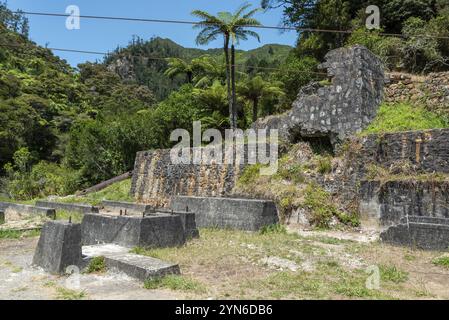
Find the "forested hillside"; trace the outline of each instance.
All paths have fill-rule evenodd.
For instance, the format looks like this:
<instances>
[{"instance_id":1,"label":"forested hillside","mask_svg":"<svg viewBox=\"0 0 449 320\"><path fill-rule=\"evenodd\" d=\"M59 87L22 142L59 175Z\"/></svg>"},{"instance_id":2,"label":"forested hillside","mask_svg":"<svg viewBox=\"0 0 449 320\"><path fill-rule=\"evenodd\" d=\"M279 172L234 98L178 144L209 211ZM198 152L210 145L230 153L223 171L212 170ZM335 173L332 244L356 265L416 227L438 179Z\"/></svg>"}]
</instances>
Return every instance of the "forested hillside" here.
<instances>
[{"instance_id":1,"label":"forested hillside","mask_svg":"<svg viewBox=\"0 0 449 320\"><path fill-rule=\"evenodd\" d=\"M120 75L122 79L136 81L140 84L148 86L155 95L158 100L162 100L168 96L172 91L178 89L181 85L185 83L185 77L177 76L172 79L164 73L168 67L168 62L163 58L179 58L187 61L204 56L209 56L223 63L223 49L211 49L205 50L194 48L185 48L168 39L164 39L157 37L147 41L135 36L128 46L124 48L117 48L114 53L106 57L105 62L109 69ZM259 48L247 51L237 50L237 58L236 63L240 65L242 72L255 74L260 70L256 69L265 67L276 68L284 61L293 48L288 46L275 44L268 44Z\"/></svg>"},{"instance_id":2,"label":"forested hillside","mask_svg":"<svg viewBox=\"0 0 449 320\"><path fill-rule=\"evenodd\" d=\"M212 127L225 128L227 124L227 112L226 91L223 81L208 69L195 74L204 84L188 83L182 75L172 77L164 74L170 64L164 57L178 57L186 61L193 59L212 59L217 62L217 69L221 68L221 49L202 50L184 48L167 39L154 38L147 42L135 40L128 46L105 58L105 63L84 63L75 69L46 49L28 40L28 20L22 15L13 13L2 3L0 10L0 190L2 196L24 199L50 194L65 195L133 169L135 153L141 150L167 147L172 144L168 138L172 130L179 128L191 129L193 120L202 120L205 128ZM250 72L248 65L278 65L285 60L291 47L278 45L269 45L247 52L238 51L238 62ZM135 55L160 58L144 60L132 58L132 77L123 74L120 69L113 68L118 59L124 61ZM248 119L242 119L242 126L248 126L252 115L248 114ZM261 115L274 111L262 108Z\"/></svg>"}]
</instances>

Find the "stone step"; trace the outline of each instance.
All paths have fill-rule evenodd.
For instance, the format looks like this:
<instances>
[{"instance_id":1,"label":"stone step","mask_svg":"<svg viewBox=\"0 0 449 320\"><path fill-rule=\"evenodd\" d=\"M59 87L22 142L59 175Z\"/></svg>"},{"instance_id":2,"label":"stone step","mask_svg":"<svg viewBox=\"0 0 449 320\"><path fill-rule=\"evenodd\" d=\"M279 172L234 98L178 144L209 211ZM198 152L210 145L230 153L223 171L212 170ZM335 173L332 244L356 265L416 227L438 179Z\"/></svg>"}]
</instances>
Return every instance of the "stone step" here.
<instances>
[{"instance_id":1,"label":"stone step","mask_svg":"<svg viewBox=\"0 0 449 320\"><path fill-rule=\"evenodd\" d=\"M122 272L133 278L143 281L154 278L157 278L172 274L180 274L180 269L177 264L169 263L155 258L129 253L129 248L122 247L117 245L110 244L86 246L82 247L83 258L86 264L94 257L104 257L107 268L121 272Z\"/></svg>"}]
</instances>

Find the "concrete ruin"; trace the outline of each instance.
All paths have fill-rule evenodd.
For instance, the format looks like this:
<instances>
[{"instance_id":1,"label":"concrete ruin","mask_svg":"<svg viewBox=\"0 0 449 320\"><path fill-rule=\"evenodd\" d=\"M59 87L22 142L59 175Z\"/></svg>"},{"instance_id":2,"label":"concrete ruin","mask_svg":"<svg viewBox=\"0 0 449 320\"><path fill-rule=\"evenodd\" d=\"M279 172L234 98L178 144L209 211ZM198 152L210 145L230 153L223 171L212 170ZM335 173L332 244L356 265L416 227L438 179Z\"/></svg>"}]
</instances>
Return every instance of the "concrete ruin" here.
<instances>
[{"instance_id":1,"label":"concrete ruin","mask_svg":"<svg viewBox=\"0 0 449 320\"><path fill-rule=\"evenodd\" d=\"M83 245L90 245L111 243L127 247L153 247L157 248L182 246L185 243L187 238L180 215L162 214L147 214L144 216L115 216L95 214L87 214L83 216L82 225L82 233Z\"/></svg>"},{"instance_id":2,"label":"concrete ruin","mask_svg":"<svg viewBox=\"0 0 449 320\"><path fill-rule=\"evenodd\" d=\"M193 211L196 215L196 222L199 227L207 227L228 228L251 231L258 231L263 227L275 224L279 222L278 214L276 206L272 201L266 200L227 198L195 197L177 196L171 200L171 208L174 210L180 210L184 209Z\"/></svg>"},{"instance_id":3,"label":"concrete ruin","mask_svg":"<svg viewBox=\"0 0 449 320\"><path fill-rule=\"evenodd\" d=\"M39 200L41 201L37 201L35 205L38 207L42 207L51 208L55 210L61 210L71 212L76 212L84 214L87 213L97 213L99 212L99 208L91 205L83 204L62 203L58 202L45 201Z\"/></svg>"},{"instance_id":4,"label":"concrete ruin","mask_svg":"<svg viewBox=\"0 0 449 320\"><path fill-rule=\"evenodd\" d=\"M28 218L39 217L46 218L50 218L54 219L56 215L56 211L52 208L46 207L34 206L21 204L4 202L0 202L0 211L4 212L5 221L22 220Z\"/></svg>"},{"instance_id":5,"label":"concrete ruin","mask_svg":"<svg viewBox=\"0 0 449 320\"><path fill-rule=\"evenodd\" d=\"M33 260L33 264L42 268L46 271L53 274L65 274L68 266L81 266L82 262L82 252L81 245L82 241L81 236L81 224L72 224L68 222L58 221L48 221L43 227Z\"/></svg>"},{"instance_id":6,"label":"concrete ruin","mask_svg":"<svg viewBox=\"0 0 449 320\"><path fill-rule=\"evenodd\" d=\"M33 259L33 265L40 267L49 273L61 275L65 274L69 274L75 270L82 271L88 267L93 258L100 257L104 259L106 268L127 274L129 276L142 281L171 274L179 274L180 270L178 265L161 261L162 260L130 253L129 248L121 246L108 244L87 246L82 246L82 242L86 241L82 239L82 225L59 221L49 221L44 226Z\"/></svg>"},{"instance_id":7,"label":"concrete ruin","mask_svg":"<svg viewBox=\"0 0 449 320\"><path fill-rule=\"evenodd\" d=\"M383 93L385 81L384 69L380 59L363 46L358 45L348 48L340 48L329 52L325 57L325 62L318 67L326 70L331 83L314 83L302 88L290 111L280 116L273 116L258 120L252 128L259 128L278 129L282 138L287 141L294 142L301 138L327 138L334 145L354 134L360 132L370 124L377 114L377 110L383 99Z\"/></svg>"},{"instance_id":8,"label":"concrete ruin","mask_svg":"<svg viewBox=\"0 0 449 320\"><path fill-rule=\"evenodd\" d=\"M404 246L425 250L440 250L445 251L449 249L449 219L430 217L406 216L400 220L399 224L389 227L388 229L381 233L380 237L383 242L395 245Z\"/></svg>"}]
</instances>

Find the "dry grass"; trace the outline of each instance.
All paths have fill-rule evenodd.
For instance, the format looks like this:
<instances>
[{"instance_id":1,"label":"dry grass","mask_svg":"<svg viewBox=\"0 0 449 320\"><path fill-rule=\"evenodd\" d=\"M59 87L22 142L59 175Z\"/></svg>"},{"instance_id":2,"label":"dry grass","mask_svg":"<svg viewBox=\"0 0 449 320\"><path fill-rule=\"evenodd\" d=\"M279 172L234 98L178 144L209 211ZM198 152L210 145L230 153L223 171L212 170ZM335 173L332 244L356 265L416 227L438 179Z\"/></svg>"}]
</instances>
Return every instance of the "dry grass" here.
<instances>
[{"instance_id":1,"label":"dry grass","mask_svg":"<svg viewBox=\"0 0 449 320\"><path fill-rule=\"evenodd\" d=\"M449 298L449 271L431 264L439 253L414 251L408 249L386 246L376 243L364 244L325 237L317 237L309 238L280 232L259 234L227 230L202 229L201 238L192 241L180 248L146 250L138 247L133 252L179 263L184 277L192 283L199 284L204 290L187 290L186 294L188 298L253 299L416 299ZM367 289L366 282L369 275L365 270L372 265L378 266L380 271L380 288L376 290ZM416 273L415 271L426 272L427 269L444 275ZM279 264L270 264L270 260L279 261ZM282 265L286 260L291 265ZM296 266L294 272L289 266Z\"/></svg>"}]
</instances>

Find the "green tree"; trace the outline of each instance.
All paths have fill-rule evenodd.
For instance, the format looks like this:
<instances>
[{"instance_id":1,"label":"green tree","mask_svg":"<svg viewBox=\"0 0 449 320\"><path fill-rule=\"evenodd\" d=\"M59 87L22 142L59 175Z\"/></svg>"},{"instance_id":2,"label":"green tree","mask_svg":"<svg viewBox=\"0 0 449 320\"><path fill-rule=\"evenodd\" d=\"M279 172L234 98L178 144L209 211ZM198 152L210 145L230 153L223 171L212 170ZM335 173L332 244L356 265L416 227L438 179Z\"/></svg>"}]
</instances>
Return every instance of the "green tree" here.
<instances>
[{"instance_id":1,"label":"green tree","mask_svg":"<svg viewBox=\"0 0 449 320\"><path fill-rule=\"evenodd\" d=\"M193 62L187 62L182 59L178 58L167 58L168 66L168 67L164 74L172 79L178 75L183 74L187 75L186 76L187 83L192 83L194 72L195 66Z\"/></svg>"},{"instance_id":2,"label":"green tree","mask_svg":"<svg viewBox=\"0 0 449 320\"><path fill-rule=\"evenodd\" d=\"M252 104L252 121L254 122L258 119L259 103L263 98L270 98L272 97L281 98L284 94L283 90L281 89L282 83L278 82L272 82L266 81L260 76L254 76L256 77L246 79L242 82L238 84L238 91L241 96L245 99L249 100Z\"/></svg>"},{"instance_id":3,"label":"green tree","mask_svg":"<svg viewBox=\"0 0 449 320\"><path fill-rule=\"evenodd\" d=\"M206 44L214 40L219 36L223 36L224 42L223 48L225 56L226 66L226 77L230 124L231 128L237 128L237 122L236 96L235 87L235 45L241 40L247 40L249 36L254 37L260 41L259 35L255 32L247 29L248 27L260 25L259 21L253 18L254 14L260 10L255 9L245 13L245 11L252 5L248 4L244 4L233 14L229 12L220 12L215 16L201 10L195 10L191 13L202 20L194 27L202 29L196 39L197 44L202 45ZM231 43L231 54L229 54L229 46Z\"/></svg>"}]
</instances>

